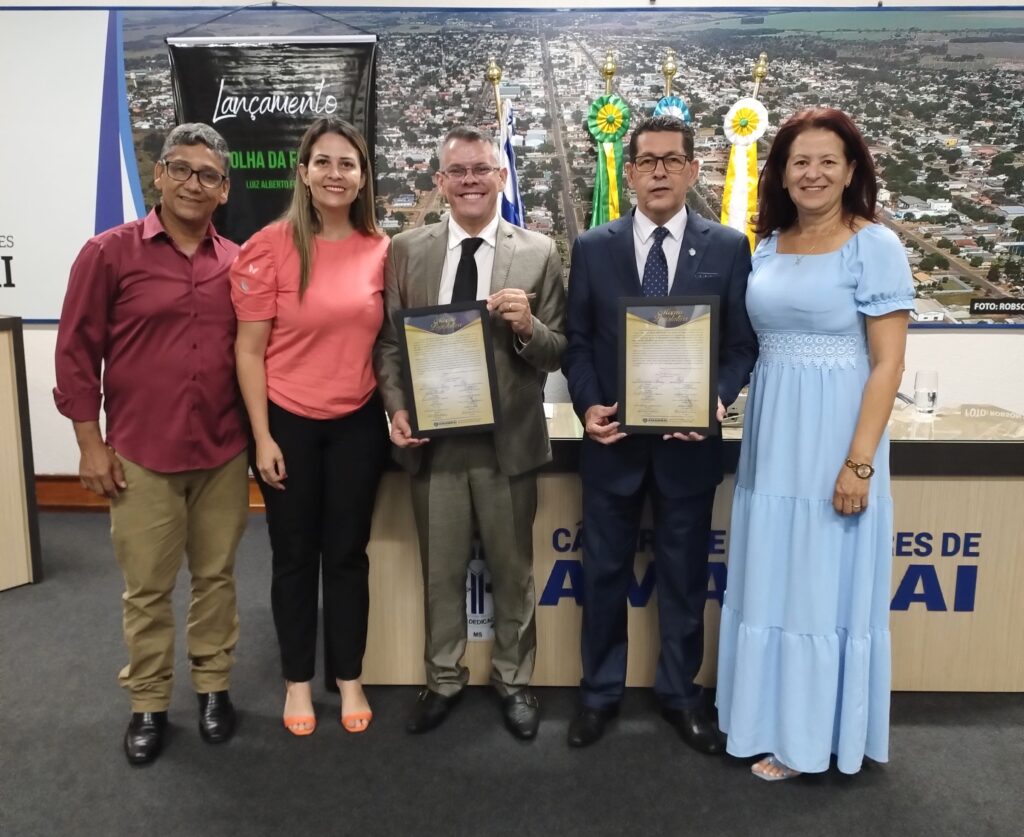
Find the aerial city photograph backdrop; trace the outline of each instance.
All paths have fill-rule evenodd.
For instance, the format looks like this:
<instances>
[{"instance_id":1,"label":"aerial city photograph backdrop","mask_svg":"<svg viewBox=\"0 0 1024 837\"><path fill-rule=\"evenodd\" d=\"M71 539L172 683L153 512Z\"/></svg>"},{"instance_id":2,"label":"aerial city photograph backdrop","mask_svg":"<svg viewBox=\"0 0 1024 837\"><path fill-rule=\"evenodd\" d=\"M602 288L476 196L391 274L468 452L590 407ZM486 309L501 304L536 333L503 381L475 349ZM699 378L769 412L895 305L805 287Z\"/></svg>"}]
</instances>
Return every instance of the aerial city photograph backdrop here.
<instances>
[{"instance_id":1,"label":"aerial city photograph backdrop","mask_svg":"<svg viewBox=\"0 0 1024 837\"><path fill-rule=\"evenodd\" d=\"M678 68L671 86L692 114L702 174L690 202L701 213L718 218L730 144L723 132L723 118L735 100L753 94L752 66L762 51L768 55L768 73L757 94L769 113L769 128L757 145L761 162L778 127L792 112L811 105L831 105L849 112L868 138L879 172L882 219L907 245L919 298L914 323L1022 324L1024 316L970 316L970 301L1024 295L1024 12L1002 10L822 11L541 11L333 10L245 9L226 16L215 11L128 10L121 13L127 97L145 202L151 204L148 180L161 140L175 120L166 38L178 35L263 35L281 37L377 34L375 165L379 218L388 234L437 220L445 210L433 181L438 143L449 128L467 122L498 132L494 95L485 73L490 57L502 68L501 96L514 106L516 151L526 226L555 237L566 261L571 243L591 220L596 153L586 122L591 103L606 91L601 68L610 53L616 68L611 88L628 103L634 120L651 113L666 88L661 66L671 48ZM279 190L282 209L290 188L291 171L255 157L235 159L250 179ZM287 66L280 67L281 83L287 86Z\"/></svg>"}]
</instances>

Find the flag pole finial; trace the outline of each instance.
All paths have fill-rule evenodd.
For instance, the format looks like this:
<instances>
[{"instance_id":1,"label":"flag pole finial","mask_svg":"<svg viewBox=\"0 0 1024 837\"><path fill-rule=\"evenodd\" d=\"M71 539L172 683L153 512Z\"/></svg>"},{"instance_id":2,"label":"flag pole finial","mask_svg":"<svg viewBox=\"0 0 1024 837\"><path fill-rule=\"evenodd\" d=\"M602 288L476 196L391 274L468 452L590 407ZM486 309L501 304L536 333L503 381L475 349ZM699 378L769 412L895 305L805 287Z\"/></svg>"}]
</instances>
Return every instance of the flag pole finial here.
<instances>
[{"instance_id":1,"label":"flag pole finial","mask_svg":"<svg viewBox=\"0 0 1024 837\"><path fill-rule=\"evenodd\" d=\"M499 123L501 122L502 115L500 91L499 87L502 79L502 69L497 63L494 56L489 56L486 71L486 77L492 86Z\"/></svg>"},{"instance_id":2,"label":"flag pole finial","mask_svg":"<svg viewBox=\"0 0 1024 837\"><path fill-rule=\"evenodd\" d=\"M676 57L674 51L668 47L666 54L661 70L665 79L664 94L667 97L672 95L672 81L678 70L678 66L675 59Z\"/></svg>"},{"instance_id":3,"label":"flag pole finial","mask_svg":"<svg viewBox=\"0 0 1024 837\"><path fill-rule=\"evenodd\" d=\"M601 72L602 76L605 80L605 93L609 95L612 91L612 80L617 70L614 58L614 54L612 50L608 50L606 54L605 60L601 67Z\"/></svg>"},{"instance_id":4,"label":"flag pole finial","mask_svg":"<svg viewBox=\"0 0 1024 837\"><path fill-rule=\"evenodd\" d=\"M768 73L768 57L766 52L761 52L753 68L752 72L754 83L753 97L757 98L761 86Z\"/></svg>"}]
</instances>

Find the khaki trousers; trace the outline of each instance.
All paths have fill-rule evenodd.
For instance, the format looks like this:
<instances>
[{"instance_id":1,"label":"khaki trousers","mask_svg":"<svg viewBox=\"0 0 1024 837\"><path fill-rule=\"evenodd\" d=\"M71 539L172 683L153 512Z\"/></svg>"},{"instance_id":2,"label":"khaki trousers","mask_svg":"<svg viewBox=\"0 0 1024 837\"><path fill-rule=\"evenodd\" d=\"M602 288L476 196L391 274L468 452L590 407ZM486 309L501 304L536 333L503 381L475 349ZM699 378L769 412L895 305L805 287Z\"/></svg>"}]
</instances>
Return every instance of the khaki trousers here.
<instances>
[{"instance_id":1,"label":"khaki trousers","mask_svg":"<svg viewBox=\"0 0 1024 837\"><path fill-rule=\"evenodd\" d=\"M474 529L478 529L492 583L495 637L492 653L491 682L503 697L526 688L533 673L536 652L535 593L532 571L533 525L537 503L536 473L532 472L514 477L503 475L497 467L493 439L488 435L432 439L423 468L412 480L412 501L418 529L425 593L426 636L425 643L426 682L428 689L450 697L468 682L468 672L460 662L467 644L466 601L466 577Z\"/></svg>"},{"instance_id":2,"label":"khaki trousers","mask_svg":"<svg viewBox=\"0 0 1024 837\"><path fill-rule=\"evenodd\" d=\"M174 657L174 626L171 595L185 554L192 583L186 635L193 687L201 693L225 690L239 634L233 569L236 549L246 525L248 510L247 460L244 452L218 468L167 474L151 471L121 457L128 486L111 504L111 531L115 554L124 576L123 613L124 634L129 653L129 663L120 671L119 682L130 693L133 712L166 711L171 699Z\"/></svg>"}]
</instances>

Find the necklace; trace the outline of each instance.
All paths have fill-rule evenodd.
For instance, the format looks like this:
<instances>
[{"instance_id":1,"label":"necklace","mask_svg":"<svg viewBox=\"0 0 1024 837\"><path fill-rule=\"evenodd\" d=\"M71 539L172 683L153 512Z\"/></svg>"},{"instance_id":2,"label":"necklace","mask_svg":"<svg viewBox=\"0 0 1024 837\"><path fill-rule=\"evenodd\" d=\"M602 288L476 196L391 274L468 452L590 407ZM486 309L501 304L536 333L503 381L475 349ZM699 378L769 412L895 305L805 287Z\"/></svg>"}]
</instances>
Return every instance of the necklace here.
<instances>
[{"instance_id":1,"label":"necklace","mask_svg":"<svg viewBox=\"0 0 1024 837\"><path fill-rule=\"evenodd\" d=\"M822 243L830 239L838 229L840 225L835 225L823 235L819 236L817 241L811 249L805 253L796 254L794 265L799 265L806 256L815 254Z\"/></svg>"}]
</instances>

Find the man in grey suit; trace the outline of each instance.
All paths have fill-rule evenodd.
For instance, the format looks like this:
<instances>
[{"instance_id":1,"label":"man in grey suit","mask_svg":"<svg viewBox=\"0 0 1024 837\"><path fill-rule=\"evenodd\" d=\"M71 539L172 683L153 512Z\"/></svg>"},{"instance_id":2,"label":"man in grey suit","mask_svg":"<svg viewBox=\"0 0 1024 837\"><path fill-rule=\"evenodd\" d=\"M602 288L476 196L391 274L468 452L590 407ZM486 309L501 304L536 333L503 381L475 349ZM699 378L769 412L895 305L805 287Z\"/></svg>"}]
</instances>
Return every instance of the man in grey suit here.
<instances>
[{"instance_id":1,"label":"man in grey suit","mask_svg":"<svg viewBox=\"0 0 1024 837\"><path fill-rule=\"evenodd\" d=\"M474 531L478 531L492 579L495 633L491 680L501 698L505 724L516 737L532 740L539 726L539 705L527 688L533 671L536 647L532 569L532 530L537 501L536 468L552 459L542 400L546 373L558 369L565 345L565 298L561 262L553 240L507 223L498 215L498 197L507 176L492 139L475 128L463 127L450 131L439 149L440 168L435 181L451 207L450 219L399 234L392 242L385 270L385 322L374 354L378 383L391 422L396 458L412 475L412 500L419 538L425 590L426 641L425 646L426 683L406 727L413 734L436 728L447 716L469 678L460 662L466 647L465 581ZM500 419L493 432L426 439L413 438L405 396L402 361L393 319L396 310L484 299L490 312Z\"/></svg>"}]
</instances>

